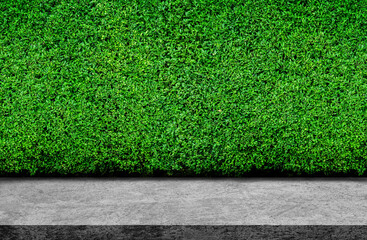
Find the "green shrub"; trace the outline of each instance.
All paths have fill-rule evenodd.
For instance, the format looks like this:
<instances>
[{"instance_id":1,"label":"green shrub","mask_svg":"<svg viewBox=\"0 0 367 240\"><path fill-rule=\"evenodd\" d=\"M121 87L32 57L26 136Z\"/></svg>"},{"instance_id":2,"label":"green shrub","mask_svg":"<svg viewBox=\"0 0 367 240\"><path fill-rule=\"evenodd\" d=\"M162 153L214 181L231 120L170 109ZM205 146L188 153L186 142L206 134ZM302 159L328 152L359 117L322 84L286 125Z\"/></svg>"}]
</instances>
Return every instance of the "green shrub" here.
<instances>
[{"instance_id":1,"label":"green shrub","mask_svg":"<svg viewBox=\"0 0 367 240\"><path fill-rule=\"evenodd\" d=\"M146 175L175 174L239 176L250 176L251 172L262 170L266 176L279 172L314 174L364 173L366 169L367 139L367 1L288 1L274 0L240 1L236 0L120 1L5 0L0 2L0 172L1 176L16 175L116 175L127 174Z\"/></svg>"}]
</instances>

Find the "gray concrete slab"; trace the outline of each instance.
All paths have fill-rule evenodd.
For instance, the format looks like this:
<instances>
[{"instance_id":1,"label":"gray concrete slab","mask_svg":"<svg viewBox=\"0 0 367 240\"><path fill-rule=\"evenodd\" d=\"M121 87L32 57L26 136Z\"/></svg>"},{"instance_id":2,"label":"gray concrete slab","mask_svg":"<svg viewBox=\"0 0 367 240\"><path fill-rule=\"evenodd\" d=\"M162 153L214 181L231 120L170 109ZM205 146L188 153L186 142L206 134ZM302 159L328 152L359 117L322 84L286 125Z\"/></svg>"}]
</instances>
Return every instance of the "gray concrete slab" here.
<instances>
[{"instance_id":1,"label":"gray concrete slab","mask_svg":"<svg viewBox=\"0 0 367 240\"><path fill-rule=\"evenodd\" d=\"M0 178L0 224L13 225L367 225L367 178L338 178L334 179L322 178L284 178L259 179L253 178L221 178L217 179L193 178L67 178Z\"/></svg>"}]
</instances>

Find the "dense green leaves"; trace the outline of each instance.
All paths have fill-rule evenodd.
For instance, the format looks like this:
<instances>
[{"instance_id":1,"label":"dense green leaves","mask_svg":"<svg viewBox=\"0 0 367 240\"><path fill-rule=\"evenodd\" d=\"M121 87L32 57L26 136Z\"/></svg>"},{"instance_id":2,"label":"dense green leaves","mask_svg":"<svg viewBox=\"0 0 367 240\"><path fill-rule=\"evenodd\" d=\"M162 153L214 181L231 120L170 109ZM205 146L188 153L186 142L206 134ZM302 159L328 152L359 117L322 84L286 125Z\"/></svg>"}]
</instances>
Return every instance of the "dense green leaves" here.
<instances>
[{"instance_id":1,"label":"dense green leaves","mask_svg":"<svg viewBox=\"0 0 367 240\"><path fill-rule=\"evenodd\" d=\"M209 172L232 176L244 176L253 169L279 169L312 174L317 172L332 173L355 171L362 175L367 167L367 1L287 1L275 0L240 1L230 0L124 1L86 0L74 1L55 0L9 1L0 2L0 174L102 174L127 172L141 174L149 174L158 169L171 174L175 171Z\"/></svg>"}]
</instances>

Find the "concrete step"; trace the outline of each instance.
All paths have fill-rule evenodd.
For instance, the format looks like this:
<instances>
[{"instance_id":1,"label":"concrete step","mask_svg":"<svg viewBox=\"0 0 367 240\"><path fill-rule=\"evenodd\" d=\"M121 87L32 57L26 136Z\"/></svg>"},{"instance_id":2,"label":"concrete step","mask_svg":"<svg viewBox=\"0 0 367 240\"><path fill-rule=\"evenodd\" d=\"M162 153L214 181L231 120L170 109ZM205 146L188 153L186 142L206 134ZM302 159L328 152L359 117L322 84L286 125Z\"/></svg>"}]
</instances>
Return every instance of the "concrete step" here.
<instances>
[{"instance_id":1,"label":"concrete step","mask_svg":"<svg viewBox=\"0 0 367 240\"><path fill-rule=\"evenodd\" d=\"M367 225L367 178L211 178L29 178L0 178L0 225Z\"/></svg>"}]
</instances>

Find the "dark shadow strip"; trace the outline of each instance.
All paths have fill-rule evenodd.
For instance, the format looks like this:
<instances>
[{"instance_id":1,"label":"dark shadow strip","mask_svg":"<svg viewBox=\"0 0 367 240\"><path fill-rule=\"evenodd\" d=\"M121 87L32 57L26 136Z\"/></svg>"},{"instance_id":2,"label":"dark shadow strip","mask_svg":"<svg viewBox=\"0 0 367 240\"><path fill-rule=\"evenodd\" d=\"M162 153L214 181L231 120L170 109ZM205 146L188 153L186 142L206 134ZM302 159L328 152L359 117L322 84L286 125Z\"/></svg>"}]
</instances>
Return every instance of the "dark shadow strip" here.
<instances>
[{"instance_id":1,"label":"dark shadow strip","mask_svg":"<svg viewBox=\"0 0 367 240\"><path fill-rule=\"evenodd\" d=\"M150 239L154 240L177 239L198 239L202 240L209 239L224 239L228 240L241 239L249 239L253 240L260 239L321 239L325 240L330 239L367 239L367 226L347 225L2 225L0 228L0 239L5 240L21 239L28 240L36 240L46 239L50 240L63 239L87 239L91 240L98 239L105 239L111 240L116 239L120 240L125 239Z\"/></svg>"}]
</instances>

